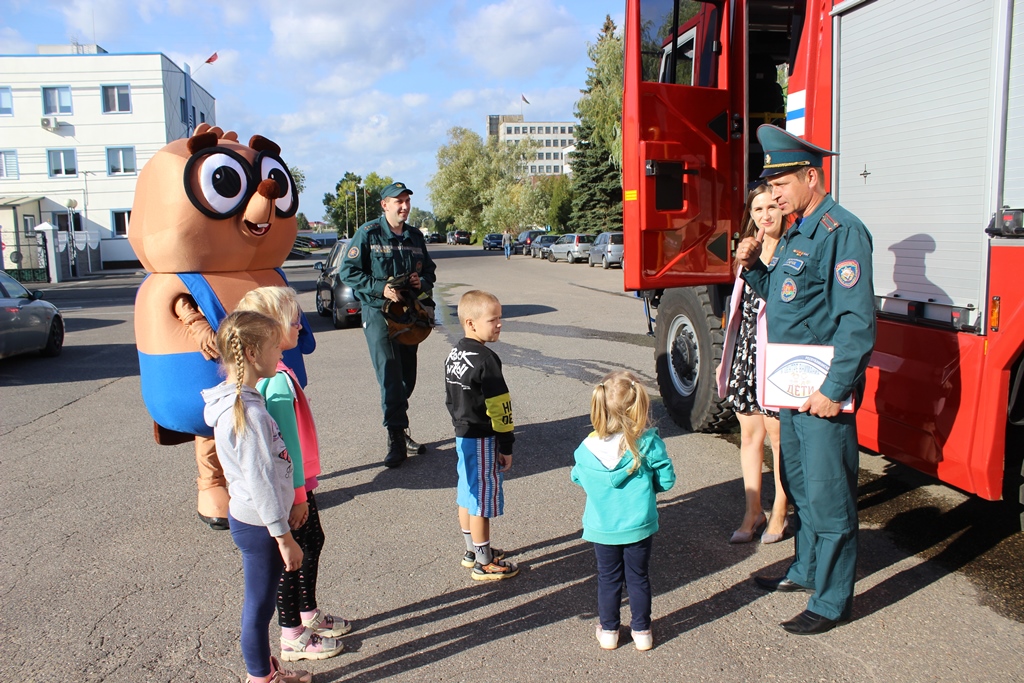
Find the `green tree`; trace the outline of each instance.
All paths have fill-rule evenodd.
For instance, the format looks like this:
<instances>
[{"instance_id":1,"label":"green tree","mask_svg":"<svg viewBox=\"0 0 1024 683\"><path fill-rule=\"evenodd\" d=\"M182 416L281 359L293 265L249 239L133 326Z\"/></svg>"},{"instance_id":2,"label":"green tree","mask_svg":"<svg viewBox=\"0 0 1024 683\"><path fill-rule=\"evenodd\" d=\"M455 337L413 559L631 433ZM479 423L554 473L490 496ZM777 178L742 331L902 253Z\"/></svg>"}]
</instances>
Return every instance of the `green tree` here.
<instances>
[{"instance_id":1,"label":"green tree","mask_svg":"<svg viewBox=\"0 0 1024 683\"><path fill-rule=\"evenodd\" d=\"M618 122L621 117L622 69L622 38L615 33L615 25L608 17L597 42L588 48L588 54L595 65L588 68L587 86L577 104L577 114L580 123L576 128L577 144L569 156L573 173L570 226L575 230L593 232L622 229L621 148L621 129ZM619 94L614 98L610 95L614 92Z\"/></svg>"},{"instance_id":2,"label":"green tree","mask_svg":"<svg viewBox=\"0 0 1024 683\"><path fill-rule=\"evenodd\" d=\"M336 186L334 193L325 193L323 201L325 208L325 220L335 228L340 236L346 236L346 224L349 235L354 234L355 229L364 223L378 218L382 213L380 202L380 194L384 187L394 182L389 176L381 176L375 172L370 172L365 179L351 172L346 172Z\"/></svg>"},{"instance_id":3,"label":"green tree","mask_svg":"<svg viewBox=\"0 0 1024 683\"><path fill-rule=\"evenodd\" d=\"M572 203L572 181L570 176L563 175L541 176L534 185L540 210L540 217L533 222L549 226L556 232L565 232L568 227L571 215Z\"/></svg>"},{"instance_id":4,"label":"green tree","mask_svg":"<svg viewBox=\"0 0 1024 683\"><path fill-rule=\"evenodd\" d=\"M298 194L300 194L304 191L306 178L304 173L299 167L288 167Z\"/></svg>"},{"instance_id":5,"label":"green tree","mask_svg":"<svg viewBox=\"0 0 1024 683\"><path fill-rule=\"evenodd\" d=\"M297 224L299 231L303 231L310 230L310 226L309 222L304 213L298 212L296 216Z\"/></svg>"},{"instance_id":6,"label":"green tree","mask_svg":"<svg viewBox=\"0 0 1024 683\"><path fill-rule=\"evenodd\" d=\"M417 207L412 207L409 214L408 223L417 227L425 234L434 231L436 226L436 220L431 212L426 211Z\"/></svg>"}]
</instances>

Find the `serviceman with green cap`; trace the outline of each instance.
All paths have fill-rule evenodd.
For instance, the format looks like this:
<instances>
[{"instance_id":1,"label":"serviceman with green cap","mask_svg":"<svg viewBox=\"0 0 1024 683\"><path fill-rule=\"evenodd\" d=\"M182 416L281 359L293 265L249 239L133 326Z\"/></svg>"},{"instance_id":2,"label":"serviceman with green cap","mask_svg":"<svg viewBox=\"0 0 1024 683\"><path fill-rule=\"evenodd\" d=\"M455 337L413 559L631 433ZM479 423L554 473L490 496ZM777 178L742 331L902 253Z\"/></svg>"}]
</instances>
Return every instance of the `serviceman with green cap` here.
<instances>
[{"instance_id":1,"label":"serviceman with green cap","mask_svg":"<svg viewBox=\"0 0 1024 683\"><path fill-rule=\"evenodd\" d=\"M795 557L785 576L777 578L755 577L758 586L771 591L812 593L805 611L780 625L792 634L807 635L822 633L850 619L855 579L858 524L856 500L859 454L855 414L841 411L841 404L852 395L857 405L863 393L866 367L875 342L875 305L872 278L872 237L862 222L828 195L822 168L823 158L834 154L770 125L762 125L756 133L764 151L764 177L783 213L796 219L784 234L769 265L760 262L761 240L749 237L740 243L735 256L745 270L743 277L766 302L768 343L832 346L835 354L822 384L799 409L781 409L781 479L796 512Z\"/></svg>"},{"instance_id":2,"label":"serviceman with green cap","mask_svg":"<svg viewBox=\"0 0 1024 683\"><path fill-rule=\"evenodd\" d=\"M388 325L381 309L387 301L400 302L401 294L389 284L389 280L408 274L409 286L421 296L430 292L435 284L435 265L427 251L425 239L420 231L406 223L410 212L412 191L402 182L394 182L383 189L381 195L382 217L361 225L349 244L339 270L340 277L362 303L363 328L381 392L384 425L388 434L388 450L383 463L388 467L398 467L410 454L425 453L425 446L413 440L409 433L408 402L415 386L417 373L417 346L400 344L389 336Z\"/></svg>"}]
</instances>

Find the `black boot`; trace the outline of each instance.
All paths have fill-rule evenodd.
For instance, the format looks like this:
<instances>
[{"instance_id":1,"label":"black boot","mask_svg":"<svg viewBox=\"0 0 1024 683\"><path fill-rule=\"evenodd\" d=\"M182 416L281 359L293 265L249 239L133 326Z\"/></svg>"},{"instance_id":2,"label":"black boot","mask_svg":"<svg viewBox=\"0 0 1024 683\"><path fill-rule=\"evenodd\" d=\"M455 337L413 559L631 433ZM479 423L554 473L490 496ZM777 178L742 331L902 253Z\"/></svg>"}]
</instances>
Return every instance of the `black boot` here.
<instances>
[{"instance_id":1,"label":"black boot","mask_svg":"<svg viewBox=\"0 0 1024 683\"><path fill-rule=\"evenodd\" d=\"M388 452L384 460L385 467L393 468L398 467L406 459L408 454L405 440L406 436L403 429L388 429Z\"/></svg>"},{"instance_id":2,"label":"black boot","mask_svg":"<svg viewBox=\"0 0 1024 683\"><path fill-rule=\"evenodd\" d=\"M426 446L416 441L411 437L408 428L404 432L405 443L408 455L423 455L426 451Z\"/></svg>"}]
</instances>

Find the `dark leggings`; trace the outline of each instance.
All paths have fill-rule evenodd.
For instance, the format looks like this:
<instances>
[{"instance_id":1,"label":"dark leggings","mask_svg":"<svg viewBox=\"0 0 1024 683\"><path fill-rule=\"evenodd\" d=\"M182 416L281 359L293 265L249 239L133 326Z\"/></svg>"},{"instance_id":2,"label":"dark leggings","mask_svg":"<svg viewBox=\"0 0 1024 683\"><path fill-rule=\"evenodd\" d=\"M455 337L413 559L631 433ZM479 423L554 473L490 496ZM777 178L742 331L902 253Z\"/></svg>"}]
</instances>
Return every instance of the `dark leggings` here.
<instances>
[{"instance_id":1,"label":"dark leggings","mask_svg":"<svg viewBox=\"0 0 1024 683\"><path fill-rule=\"evenodd\" d=\"M306 522L301 528L292 531L293 537L304 553L301 568L295 572L282 572L277 593L278 623L283 628L296 628L302 625L300 611L311 611L317 608L316 591L319 559L325 538L320 522L317 507L313 491L307 492L308 518Z\"/></svg>"},{"instance_id":2,"label":"dark leggings","mask_svg":"<svg viewBox=\"0 0 1024 683\"><path fill-rule=\"evenodd\" d=\"M636 631L647 631L651 624L651 590L648 572L652 541L652 536L641 541L625 545L606 545L594 543L598 572L598 609L601 629L616 631L620 625L620 606L623 583L626 587L629 598L631 613L631 630Z\"/></svg>"},{"instance_id":3,"label":"dark leggings","mask_svg":"<svg viewBox=\"0 0 1024 683\"><path fill-rule=\"evenodd\" d=\"M247 672L252 676L262 677L271 675L270 660L269 626L275 606L274 591L283 572L283 561L277 543L266 527L246 524L235 519L229 514L228 518L231 535L242 555L244 584L244 599L242 609L240 638L243 657Z\"/></svg>"}]
</instances>

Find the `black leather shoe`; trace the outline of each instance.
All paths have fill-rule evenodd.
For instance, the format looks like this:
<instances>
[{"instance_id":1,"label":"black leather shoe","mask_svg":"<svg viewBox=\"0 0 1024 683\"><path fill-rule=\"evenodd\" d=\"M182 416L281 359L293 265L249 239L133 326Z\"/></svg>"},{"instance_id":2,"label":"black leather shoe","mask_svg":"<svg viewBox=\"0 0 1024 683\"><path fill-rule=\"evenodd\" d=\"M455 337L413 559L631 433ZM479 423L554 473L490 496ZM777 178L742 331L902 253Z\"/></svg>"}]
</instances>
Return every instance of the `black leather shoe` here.
<instances>
[{"instance_id":1,"label":"black leather shoe","mask_svg":"<svg viewBox=\"0 0 1024 683\"><path fill-rule=\"evenodd\" d=\"M410 455L423 455L426 451L426 446L414 440L410 435L408 428L405 431L405 442L407 453Z\"/></svg>"},{"instance_id":2,"label":"black leather shoe","mask_svg":"<svg viewBox=\"0 0 1024 683\"><path fill-rule=\"evenodd\" d=\"M400 466L404 460L408 457L408 453L405 441L405 434L404 430L399 429L397 430L389 430L388 443L388 452L384 459L384 464L386 467L393 468Z\"/></svg>"},{"instance_id":3,"label":"black leather shoe","mask_svg":"<svg viewBox=\"0 0 1024 683\"><path fill-rule=\"evenodd\" d=\"M785 577L771 578L755 576L754 580L757 585L762 588L769 591L789 593L787 592L796 592L815 593L814 589L809 588L796 583Z\"/></svg>"},{"instance_id":4,"label":"black leather shoe","mask_svg":"<svg viewBox=\"0 0 1024 683\"><path fill-rule=\"evenodd\" d=\"M779 624L788 632L798 635L813 635L823 633L832 629L839 624L846 623L847 619L832 620L809 610L805 610L792 619Z\"/></svg>"}]
</instances>

